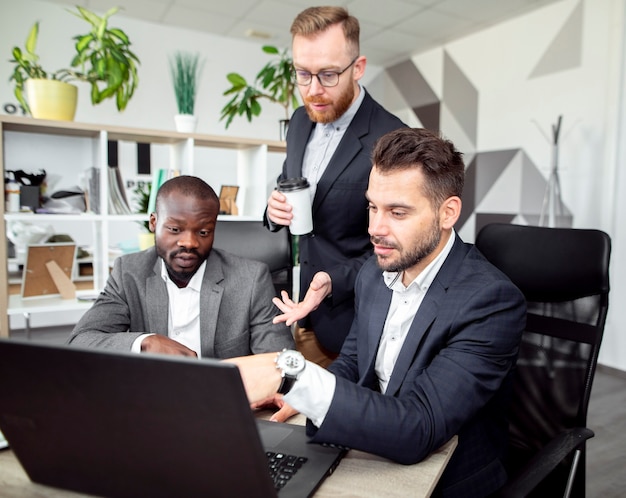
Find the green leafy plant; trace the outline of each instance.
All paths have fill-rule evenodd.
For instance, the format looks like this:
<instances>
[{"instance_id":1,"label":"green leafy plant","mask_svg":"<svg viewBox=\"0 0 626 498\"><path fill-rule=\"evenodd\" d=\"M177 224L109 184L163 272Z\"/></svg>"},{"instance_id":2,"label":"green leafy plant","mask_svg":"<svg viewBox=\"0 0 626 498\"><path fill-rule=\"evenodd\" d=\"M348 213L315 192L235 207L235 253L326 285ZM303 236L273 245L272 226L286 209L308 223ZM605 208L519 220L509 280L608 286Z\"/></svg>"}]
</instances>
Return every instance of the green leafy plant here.
<instances>
[{"instance_id":1,"label":"green leafy plant","mask_svg":"<svg viewBox=\"0 0 626 498\"><path fill-rule=\"evenodd\" d=\"M200 55L197 53L176 52L170 60L170 71L175 93L178 111L181 114L186 114L193 115L195 107L195 100L197 93L197 87L204 63L200 61Z\"/></svg>"},{"instance_id":2,"label":"green leafy plant","mask_svg":"<svg viewBox=\"0 0 626 498\"><path fill-rule=\"evenodd\" d=\"M101 17L82 7L76 6L77 11L71 13L91 24L91 30L88 34L74 36L76 54L71 61L70 66L53 72L45 70L40 63L36 51L39 29L39 22L34 23L25 42L24 52L18 47L13 48L11 61L15 66L10 80L15 82L14 94L26 112L31 112L24 96L24 83L31 78L60 80L65 82L78 81L88 82L91 86L91 102L95 105L106 99L115 97L117 109L121 111L125 109L138 84L137 66L140 62L136 55L131 51L129 38L122 29L108 27L108 19L118 11L118 7L112 8Z\"/></svg>"},{"instance_id":3,"label":"green leafy plant","mask_svg":"<svg viewBox=\"0 0 626 498\"><path fill-rule=\"evenodd\" d=\"M249 84L244 77L237 73L230 73L226 76L232 87L225 91L223 95L233 95L232 99L227 103L221 111L220 121L226 119L225 127L227 128L235 117L245 115L250 122L253 116L259 116L262 109L259 100L266 99L283 107L285 112L285 119L289 120L291 107L297 108L299 104L296 94L296 85L292 76L293 64L287 50L279 51L277 47L263 45L262 49L266 54L276 55L278 58L269 62L258 72L253 85Z\"/></svg>"},{"instance_id":4,"label":"green leafy plant","mask_svg":"<svg viewBox=\"0 0 626 498\"><path fill-rule=\"evenodd\" d=\"M148 211L151 189L151 182L138 182L137 186L133 191L136 197L136 209L138 214L151 214L146 211ZM149 221L143 221L139 222L145 229L148 233L150 231L149 226Z\"/></svg>"}]
</instances>

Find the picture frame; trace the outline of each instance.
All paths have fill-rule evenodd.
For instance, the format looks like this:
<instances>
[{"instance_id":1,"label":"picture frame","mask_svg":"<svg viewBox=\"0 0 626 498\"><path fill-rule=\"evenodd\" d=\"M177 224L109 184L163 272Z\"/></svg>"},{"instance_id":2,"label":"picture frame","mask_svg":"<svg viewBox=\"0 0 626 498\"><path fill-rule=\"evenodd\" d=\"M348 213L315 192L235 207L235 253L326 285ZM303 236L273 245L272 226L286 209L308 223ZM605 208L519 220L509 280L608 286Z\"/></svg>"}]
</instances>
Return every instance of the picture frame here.
<instances>
[{"instance_id":1,"label":"picture frame","mask_svg":"<svg viewBox=\"0 0 626 498\"><path fill-rule=\"evenodd\" d=\"M26 260L24 265L22 279L21 296L23 299L37 297L60 296L66 299L75 297L75 286L72 280L73 269L75 264L77 245L73 243L62 243L32 244L28 246Z\"/></svg>"},{"instance_id":2,"label":"picture frame","mask_svg":"<svg viewBox=\"0 0 626 498\"><path fill-rule=\"evenodd\" d=\"M238 214L238 210L236 204L236 200L239 190L239 186L227 185L223 185L220 190L220 194L219 197L220 201L220 205L219 214L236 215Z\"/></svg>"}]
</instances>

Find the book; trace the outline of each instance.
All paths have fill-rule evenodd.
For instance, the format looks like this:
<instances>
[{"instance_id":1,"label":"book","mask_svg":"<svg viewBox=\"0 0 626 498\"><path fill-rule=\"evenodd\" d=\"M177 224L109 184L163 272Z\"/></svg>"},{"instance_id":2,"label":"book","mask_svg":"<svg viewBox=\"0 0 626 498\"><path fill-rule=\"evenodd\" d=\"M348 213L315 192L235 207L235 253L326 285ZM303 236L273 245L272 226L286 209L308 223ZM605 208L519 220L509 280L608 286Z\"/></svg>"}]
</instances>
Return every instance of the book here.
<instances>
[{"instance_id":1,"label":"book","mask_svg":"<svg viewBox=\"0 0 626 498\"><path fill-rule=\"evenodd\" d=\"M147 214L149 215L155 211L156 205L156 196L158 191L162 184L169 179L180 175L179 170L171 168L162 168L154 171L153 178L151 185L150 195L148 205Z\"/></svg>"},{"instance_id":2,"label":"book","mask_svg":"<svg viewBox=\"0 0 626 498\"><path fill-rule=\"evenodd\" d=\"M109 212L112 214L133 214L128 203L122 178L119 167L115 166L108 166L109 192L109 197L108 202Z\"/></svg>"},{"instance_id":3,"label":"book","mask_svg":"<svg viewBox=\"0 0 626 498\"><path fill-rule=\"evenodd\" d=\"M87 169L85 176L85 181L86 185L85 192L86 210L95 214L101 214L100 205L100 170L94 166Z\"/></svg>"}]
</instances>

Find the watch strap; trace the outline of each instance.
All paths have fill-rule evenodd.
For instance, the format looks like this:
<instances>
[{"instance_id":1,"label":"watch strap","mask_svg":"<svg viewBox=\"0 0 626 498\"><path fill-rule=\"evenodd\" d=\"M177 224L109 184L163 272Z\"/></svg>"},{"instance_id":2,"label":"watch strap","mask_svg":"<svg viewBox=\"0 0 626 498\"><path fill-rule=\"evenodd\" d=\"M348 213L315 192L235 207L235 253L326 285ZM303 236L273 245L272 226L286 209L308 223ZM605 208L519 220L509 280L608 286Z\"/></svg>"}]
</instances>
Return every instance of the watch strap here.
<instances>
[{"instance_id":1,"label":"watch strap","mask_svg":"<svg viewBox=\"0 0 626 498\"><path fill-rule=\"evenodd\" d=\"M282 380L277 392L280 394L287 394L292 388L295 383L296 379L296 377L290 376L286 376L286 375L282 377Z\"/></svg>"}]
</instances>

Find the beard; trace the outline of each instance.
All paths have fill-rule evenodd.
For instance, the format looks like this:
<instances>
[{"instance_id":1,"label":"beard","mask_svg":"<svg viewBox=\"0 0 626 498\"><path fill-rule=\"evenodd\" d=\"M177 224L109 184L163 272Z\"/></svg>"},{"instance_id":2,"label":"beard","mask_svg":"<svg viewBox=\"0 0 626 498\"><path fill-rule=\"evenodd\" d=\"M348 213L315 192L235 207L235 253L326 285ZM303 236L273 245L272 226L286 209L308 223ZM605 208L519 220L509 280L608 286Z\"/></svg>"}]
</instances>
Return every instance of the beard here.
<instances>
[{"instance_id":1,"label":"beard","mask_svg":"<svg viewBox=\"0 0 626 498\"><path fill-rule=\"evenodd\" d=\"M375 244L390 248L396 249L399 253L399 258L395 259L390 257L377 255L377 261L379 266L383 271L394 272L400 272L415 266L428 256L433 253L439 244L441 239L441 231L438 218L435 218L430 228L427 232L424 237L417 241L417 243L407 251L403 251L402 247L394 243L383 238L372 236L371 241Z\"/></svg>"},{"instance_id":2,"label":"beard","mask_svg":"<svg viewBox=\"0 0 626 498\"><path fill-rule=\"evenodd\" d=\"M352 84L347 87L345 91L340 94L334 104L332 100L319 96L315 96L304 99L304 103L305 109L312 122L325 124L334 122L345 113L353 102L355 93L353 84ZM310 104L320 104L331 105L327 112L318 112L311 108Z\"/></svg>"},{"instance_id":3,"label":"beard","mask_svg":"<svg viewBox=\"0 0 626 498\"><path fill-rule=\"evenodd\" d=\"M208 255L204 255L204 256L194 249L186 249L182 248L178 250L168 253L157 247L157 253L163 260L168 274L171 280L179 286L186 286L197 271ZM171 262L177 255L185 253L193 254L198 258L196 263L193 267L185 268L178 270L174 269Z\"/></svg>"}]
</instances>

